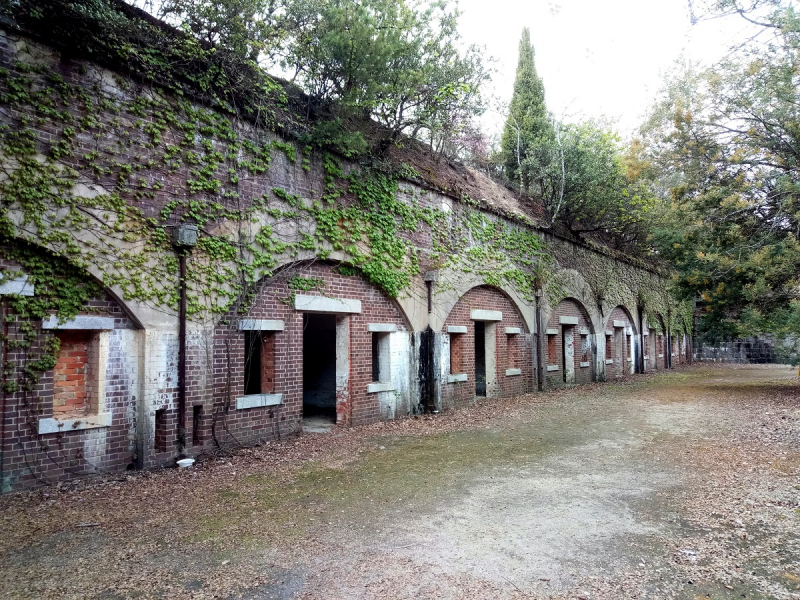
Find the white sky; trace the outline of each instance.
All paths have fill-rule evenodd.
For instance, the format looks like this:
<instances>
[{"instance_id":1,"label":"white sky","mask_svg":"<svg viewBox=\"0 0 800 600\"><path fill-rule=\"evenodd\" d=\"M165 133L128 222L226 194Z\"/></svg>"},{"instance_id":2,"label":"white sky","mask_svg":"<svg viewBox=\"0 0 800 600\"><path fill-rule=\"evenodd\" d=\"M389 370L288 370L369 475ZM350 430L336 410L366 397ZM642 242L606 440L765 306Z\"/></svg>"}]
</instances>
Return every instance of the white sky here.
<instances>
[{"instance_id":1,"label":"white sky","mask_svg":"<svg viewBox=\"0 0 800 600\"><path fill-rule=\"evenodd\" d=\"M459 5L463 13L459 27L465 42L486 46L486 54L496 57L498 73L494 77L495 95L507 102L511 96L522 28L529 27L536 54L537 70L544 83L548 108L557 116L573 122L581 119L605 116L617 120L617 129L625 136L638 127L661 86L664 74L681 54L690 59L710 64L723 56L732 43L745 37L746 24L739 18L720 19L691 27L688 0L461 0ZM504 118L495 113L484 116L485 133L493 134L501 128Z\"/></svg>"}]
</instances>

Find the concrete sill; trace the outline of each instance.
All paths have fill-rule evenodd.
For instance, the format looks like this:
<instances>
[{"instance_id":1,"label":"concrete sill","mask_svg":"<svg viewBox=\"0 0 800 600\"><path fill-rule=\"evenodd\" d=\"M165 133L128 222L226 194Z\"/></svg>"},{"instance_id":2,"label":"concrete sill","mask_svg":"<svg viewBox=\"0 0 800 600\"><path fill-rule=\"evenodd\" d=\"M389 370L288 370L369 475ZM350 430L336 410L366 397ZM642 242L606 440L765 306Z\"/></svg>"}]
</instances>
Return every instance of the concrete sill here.
<instances>
[{"instance_id":1,"label":"concrete sill","mask_svg":"<svg viewBox=\"0 0 800 600\"><path fill-rule=\"evenodd\" d=\"M658 354L658 358L662 358L665 356L662 354Z\"/></svg>"},{"instance_id":2,"label":"concrete sill","mask_svg":"<svg viewBox=\"0 0 800 600\"><path fill-rule=\"evenodd\" d=\"M591 362L581 362L580 365L581 368L586 368L590 367Z\"/></svg>"},{"instance_id":3,"label":"concrete sill","mask_svg":"<svg viewBox=\"0 0 800 600\"><path fill-rule=\"evenodd\" d=\"M507 369L505 373L507 377L508 376L517 376L521 375L521 369L517 368L513 368L515 369Z\"/></svg>"},{"instance_id":4,"label":"concrete sill","mask_svg":"<svg viewBox=\"0 0 800 600\"><path fill-rule=\"evenodd\" d=\"M633 360L632 358L628 358L627 357L626 362L632 362Z\"/></svg>"},{"instance_id":5,"label":"concrete sill","mask_svg":"<svg viewBox=\"0 0 800 600\"><path fill-rule=\"evenodd\" d=\"M238 410L279 405L282 403L283 394L253 394L237 398L236 399L236 409Z\"/></svg>"},{"instance_id":6,"label":"concrete sill","mask_svg":"<svg viewBox=\"0 0 800 600\"><path fill-rule=\"evenodd\" d=\"M546 370L549 372L555 371L559 371L560 369L561 368L557 365L547 365L547 366Z\"/></svg>"},{"instance_id":7,"label":"concrete sill","mask_svg":"<svg viewBox=\"0 0 800 600\"><path fill-rule=\"evenodd\" d=\"M447 376L447 383L465 382L469 379L467 374L451 374Z\"/></svg>"},{"instance_id":8,"label":"concrete sill","mask_svg":"<svg viewBox=\"0 0 800 600\"><path fill-rule=\"evenodd\" d=\"M614 360L612 359L606 359L605 362L606 365L613 364L614 364Z\"/></svg>"},{"instance_id":9,"label":"concrete sill","mask_svg":"<svg viewBox=\"0 0 800 600\"><path fill-rule=\"evenodd\" d=\"M93 429L107 427L111 427L112 413L100 413L95 415L88 415L85 417L77 419L70 419L40 418L38 424L38 433L43 434L58 433L70 431Z\"/></svg>"},{"instance_id":10,"label":"concrete sill","mask_svg":"<svg viewBox=\"0 0 800 600\"><path fill-rule=\"evenodd\" d=\"M367 393L372 393L392 391L395 390L395 385L391 382L377 382L368 384L367 389Z\"/></svg>"}]
</instances>

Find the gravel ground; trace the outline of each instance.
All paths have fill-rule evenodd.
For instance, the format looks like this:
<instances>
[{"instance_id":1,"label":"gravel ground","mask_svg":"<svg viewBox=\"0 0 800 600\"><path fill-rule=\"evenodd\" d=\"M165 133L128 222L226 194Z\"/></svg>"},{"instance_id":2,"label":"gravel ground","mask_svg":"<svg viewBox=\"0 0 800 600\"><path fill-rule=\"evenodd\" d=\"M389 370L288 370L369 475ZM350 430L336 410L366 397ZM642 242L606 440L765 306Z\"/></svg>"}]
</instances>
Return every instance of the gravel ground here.
<instances>
[{"instance_id":1,"label":"gravel ground","mask_svg":"<svg viewBox=\"0 0 800 600\"><path fill-rule=\"evenodd\" d=\"M486 400L464 410L288 439L226 457L211 457L194 469L143 473L46 488L0 498L0 596L12 598L618 598L800 598L800 388L793 368L750 367L701 367L513 399Z\"/></svg>"}]
</instances>

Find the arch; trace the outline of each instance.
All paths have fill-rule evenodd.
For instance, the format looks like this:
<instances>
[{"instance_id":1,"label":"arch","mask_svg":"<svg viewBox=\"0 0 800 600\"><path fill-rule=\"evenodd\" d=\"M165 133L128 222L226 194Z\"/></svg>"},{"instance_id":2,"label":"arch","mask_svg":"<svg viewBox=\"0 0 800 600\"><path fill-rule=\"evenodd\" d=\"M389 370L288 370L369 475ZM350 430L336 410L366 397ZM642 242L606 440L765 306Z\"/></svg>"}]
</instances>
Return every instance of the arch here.
<instances>
[{"instance_id":1,"label":"arch","mask_svg":"<svg viewBox=\"0 0 800 600\"><path fill-rule=\"evenodd\" d=\"M348 265L344 260L308 258L303 260L287 261L275 267L270 275L260 278L256 284L257 292L253 296L253 303L259 291L272 284L290 281L293 274L311 273L318 266L325 266L335 270L341 267L343 272L349 270L353 273L335 272L340 278L358 278L383 296L386 301L390 302L403 318L405 328L409 331L413 331L412 323L403 305L395 298L390 296L381 288L367 279L359 268ZM252 307L252 301L249 307L232 307L231 312L249 311ZM348 293L338 291L329 297L337 297L346 298ZM219 318L218 323L230 318L230 314ZM322 295L326 295L323 288L318 288ZM344 285L337 288L344 289ZM316 292L311 291L312 295Z\"/></svg>"},{"instance_id":2,"label":"arch","mask_svg":"<svg viewBox=\"0 0 800 600\"><path fill-rule=\"evenodd\" d=\"M533 336L519 308L511 297L503 290L494 286L480 285L472 288L463 294L449 312L442 325L441 344L442 407L447 408L469 404L476 396L503 397L525 393L533 390Z\"/></svg>"},{"instance_id":3,"label":"arch","mask_svg":"<svg viewBox=\"0 0 800 600\"><path fill-rule=\"evenodd\" d=\"M546 376L548 385L552 387L574 384L586 384L595 380L596 369L595 364L596 358L595 329L586 307L576 297L563 298L552 310L547 320L547 327L545 331L546 343L544 354L546 361Z\"/></svg>"},{"instance_id":4,"label":"arch","mask_svg":"<svg viewBox=\"0 0 800 600\"><path fill-rule=\"evenodd\" d=\"M442 322L446 324L449 320L454 308L472 292L475 290L487 290L498 294L505 298L512 307L516 316L523 322L524 333L528 333L532 332L534 328L528 323L524 313L521 309L516 299L506 290L498 286L483 284L479 284L470 287L461 293L456 301L449 306L449 309Z\"/></svg>"},{"instance_id":5,"label":"arch","mask_svg":"<svg viewBox=\"0 0 800 600\"><path fill-rule=\"evenodd\" d=\"M516 291L508 286L500 285L487 285L482 278L476 275L467 276L462 273L455 274L453 282L448 281L446 286L439 283L441 277L447 278L448 273L437 274L436 279L433 283L433 310L430 316L430 326L435 331L441 331L457 303L472 290L478 288L486 288L495 290L504 296L514 305L515 309L522 319L528 332L534 332L536 322L534 306L521 297Z\"/></svg>"},{"instance_id":6,"label":"arch","mask_svg":"<svg viewBox=\"0 0 800 600\"><path fill-rule=\"evenodd\" d=\"M356 271L338 269L342 264L337 261L309 260L286 263L259 282L256 292L246 308L239 310L234 306L216 328L213 354L221 358L214 365L214 411L234 411L228 418L221 443L236 440L257 441L265 436L284 435L298 430L303 419L315 412L336 424L365 424L411 411L412 330L405 312L395 300ZM232 440L223 439L229 433Z\"/></svg>"},{"instance_id":7,"label":"arch","mask_svg":"<svg viewBox=\"0 0 800 600\"><path fill-rule=\"evenodd\" d=\"M606 378L618 378L635 373L635 351L637 328L634 320L629 310L624 305L617 305L610 313L605 325L604 338L604 361Z\"/></svg>"},{"instance_id":8,"label":"arch","mask_svg":"<svg viewBox=\"0 0 800 600\"><path fill-rule=\"evenodd\" d=\"M667 368L668 360L665 343L667 331L663 317L659 312L654 311L651 313L646 311L646 315L643 319L643 328L642 335L645 339L644 344L644 371L653 371Z\"/></svg>"}]
</instances>

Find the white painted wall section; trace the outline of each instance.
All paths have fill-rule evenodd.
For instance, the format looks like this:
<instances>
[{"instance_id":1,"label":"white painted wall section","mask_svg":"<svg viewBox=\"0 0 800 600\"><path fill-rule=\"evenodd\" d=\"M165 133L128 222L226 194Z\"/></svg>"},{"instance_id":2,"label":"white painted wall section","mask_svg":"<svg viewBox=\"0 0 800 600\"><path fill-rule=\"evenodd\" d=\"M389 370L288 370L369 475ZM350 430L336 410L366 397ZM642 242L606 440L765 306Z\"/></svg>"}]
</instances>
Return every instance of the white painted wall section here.
<instances>
[{"instance_id":1,"label":"white painted wall section","mask_svg":"<svg viewBox=\"0 0 800 600\"><path fill-rule=\"evenodd\" d=\"M319 296L296 295L294 306L296 310L304 312L332 313L343 314L356 314L362 312L361 301L356 299L334 298Z\"/></svg>"}]
</instances>

